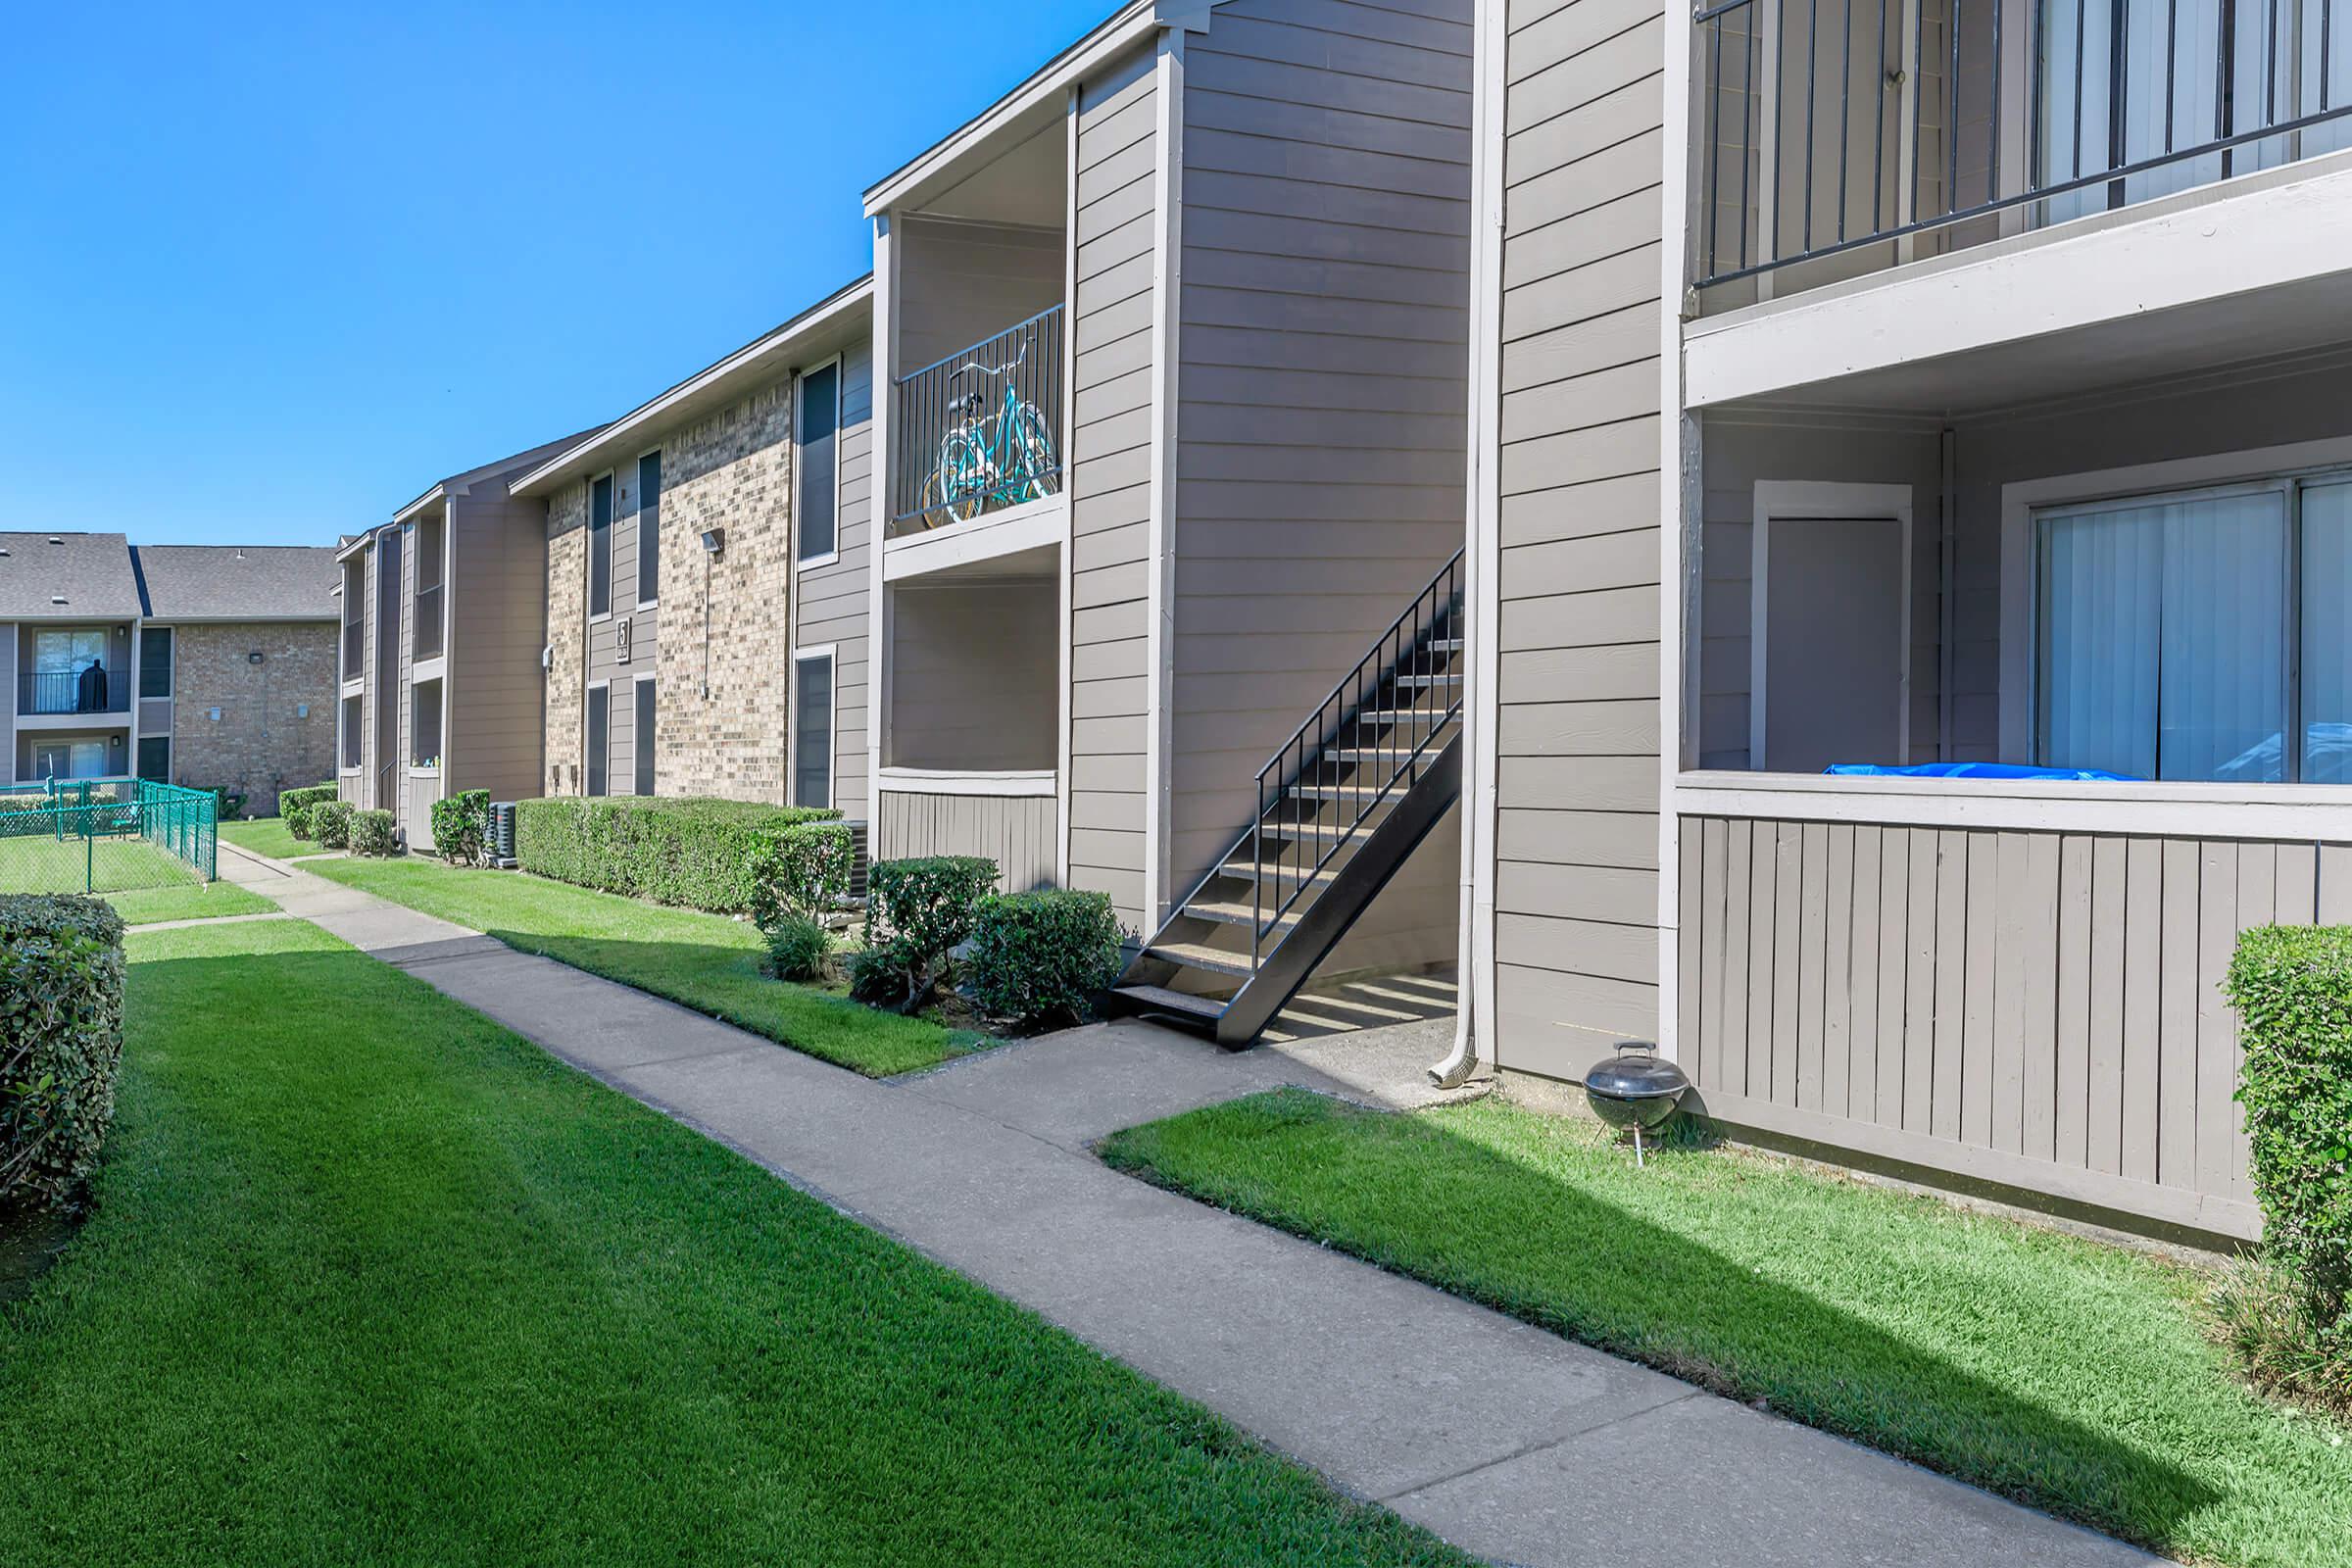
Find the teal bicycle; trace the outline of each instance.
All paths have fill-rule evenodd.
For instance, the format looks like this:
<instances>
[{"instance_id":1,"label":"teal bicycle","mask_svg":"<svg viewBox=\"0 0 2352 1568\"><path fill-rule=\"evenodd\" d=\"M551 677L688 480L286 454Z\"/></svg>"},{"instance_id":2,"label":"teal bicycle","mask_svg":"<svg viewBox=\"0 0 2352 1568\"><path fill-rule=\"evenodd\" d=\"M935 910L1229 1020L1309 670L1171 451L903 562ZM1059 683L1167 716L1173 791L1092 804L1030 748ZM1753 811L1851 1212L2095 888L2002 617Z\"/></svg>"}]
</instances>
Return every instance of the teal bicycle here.
<instances>
[{"instance_id":1,"label":"teal bicycle","mask_svg":"<svg viewBox=\"0 0 2352 1568\"><path fill-rule=\"evenodd\" d=\"M1059 488L1059 468L1051 431L1042 410L1017 392L1011 376L1025 362L1035 338L1025 335L1019 355L1003 366L966 365L957 368L948 378L950 386L966 376L999 378L1003 398L992 414L985 389L978 386L954 398L950 407L951 424L942 438L936 464L924 482L921 516L926 529L965 520L999 509L1051 496Z\"/></svg>"}]
</instances>

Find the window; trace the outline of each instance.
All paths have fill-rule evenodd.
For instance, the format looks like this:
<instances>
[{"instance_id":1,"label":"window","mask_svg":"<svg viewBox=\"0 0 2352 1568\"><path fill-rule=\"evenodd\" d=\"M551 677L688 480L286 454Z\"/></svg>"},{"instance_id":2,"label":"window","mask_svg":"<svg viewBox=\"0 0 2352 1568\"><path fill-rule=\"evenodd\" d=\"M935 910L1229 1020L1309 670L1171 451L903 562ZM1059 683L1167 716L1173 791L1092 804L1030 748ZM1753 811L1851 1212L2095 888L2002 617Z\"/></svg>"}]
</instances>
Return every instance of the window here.
<instances>
[{"instance_id":1,"label":"window","mask_svg":"<svg viewBox=\"0 0 2352 1568\"><path fill-rule=\"evenodd\" d=\"M659 598L660 548L660 513L662 482L662 455L658 450L639 457L638 464L637 559L638 600L641 606L654 604Z\"/></svg>"},{"instance_id":2,"label":"window","mask_svg":"<svg viewBox=\"0 0 2352 1568\"><path fill-rule=\"evenodd\" d=\"M585 795L600 798L608 794L609 735L609 686L596 685L586 692L585 758Z\"/></svg>"},{"instance_id":3,"label":"window","mask_svg":"<svg viewBox=\"0 0 2352 1568\"><path fill-rule=\"evenodd\" d=\"M416 684L413 688L411 706L412 766L419 768L437 768L441 765L443 746L443 681L436 678Z\"/></svg>"},{"instance_id":4,"label":"window","mask_svg":"<svg viewBox=\"0 0 2352 1568\"><path fill-rule=\"evenodd\" d=\"M837 553L838 477L837 434L840 421L840 368L838 362L803 375L800 382L799 418L799 469L796 481L798 541L797 559L804 564L832 559Z\"/></svg>"},{"instance_id":5,"label":"window","mask_svg":"<svg viewBox=\"0 0 2352 1568\"><path fill-rule=\"evenodd\" d=\"M342 699L340 721L341 767L346 770L358 770L364 763L364 697L356 694Z\"/></svg>"},{"instance_id":6,"label":"window","mask_svg":"<svg viewBox=\"0 0 2352 1568\"><path fill-rule=\"evenodd\" d=\"M2338 610L2352 585L2352 478L2313 476L2043 511L2036 518L2035 760L2050 765L2097 768L2135 778L2230 782L2352 782L2352 646Z\"/></svg>"},{"instance_id":7,"label":"window","mask_svg":"<svg viewBox=\"0 0 2352 1568\"><path fill-rule=\"evenodd\" d=\"M161 783L170 783L171 740L170 736L142 736L137 743L136 774L141 779Z\"/></svg>"},{"instance_id":8,"label":"window","mask_svg":"<svg viewBox=\"0 0 2352 1568\"><path fill-rule=\"evenodd\" d=\"M609 473L594 479L590 488L588 541L588 614L593 617L609 613L612 609L612 540L614 501L612 476Z\"/></svg>"},{"instance_id":9,"label":"window","mask_svg":"<svg viewBox=\"0 0 2352 1568\"><path fill-rule=\"evenodd\" d=\"M642 798L656 794L656 682L650 678L640 678L635 682L634 746L634 792Z\"/></svg>"},{"instance_id":10,"label":"window","mask_svg":"<svg viewBox=\"0 0 2352 1568\"><path fill-rule=\"evenodd\" d=\"M416 525L415 564L416 583L413 629L413 658L422 661L439 657L444 653L446 554L446 518L434 516Z\"/></svg>"},{"instance_id":11,"label":"window","mask_svg":"<svg viewBox=\"0 0 2352 1568\"><path fill-rule=\"evenodd\" d=\"M103 740L74 740L36 743L33 748L33 777L38 778L71 779L94 779L108 776L106 761L107 746Z\"/></svg>"},{"instance_id":12,"label":"window","mask_svg":"<svg viewBox=\"0 0 2352 1568\"><path fill-rule=\"evenodd\" d=\"M806 807L832 807L833 654L827 651L796 658L794 698L793 803Z\"/></svg>"},{"instance_id":13,"label":"window","mask_svg":"<svg viewBox=\"0 0 2352 1568\"><path fill-rule=\"evenodd\" d=\"M139 694L142 699L169 699L172 694L172 631L170 627L150 626L143 631L140 642L140 671Z\"/></svg>"}]
</instances>

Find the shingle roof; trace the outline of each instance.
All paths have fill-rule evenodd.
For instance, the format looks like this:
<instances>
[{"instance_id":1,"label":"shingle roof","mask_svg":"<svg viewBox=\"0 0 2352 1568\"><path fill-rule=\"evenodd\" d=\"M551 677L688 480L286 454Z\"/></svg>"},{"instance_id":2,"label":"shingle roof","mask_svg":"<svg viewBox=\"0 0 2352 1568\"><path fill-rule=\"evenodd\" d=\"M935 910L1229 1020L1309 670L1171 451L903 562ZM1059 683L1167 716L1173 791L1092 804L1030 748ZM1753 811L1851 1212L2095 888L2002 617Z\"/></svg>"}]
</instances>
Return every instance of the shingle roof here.
<instances>
[{"instance_id":1,"label":"shingle roof","mask_svg":"<svg viewBox=\"0 0 2352 1568\"><path fill-rule=\"evenodd\" d=\"M125 537L122 533L0 532L0 619L136 618L141 614L141 601Z\"/></svg>"},{"instance_id":2,"label":"shingle roof","mask_svg":"<svg viewBox=\"0 0 2352 1568\"><path fill-rule=\"evenodd\" d=\"M157 620L334 619L340 615L332 591L338 579L334 547L270 546L140 546L132 550L149 617Z\"/></svg>"}]
</instances>

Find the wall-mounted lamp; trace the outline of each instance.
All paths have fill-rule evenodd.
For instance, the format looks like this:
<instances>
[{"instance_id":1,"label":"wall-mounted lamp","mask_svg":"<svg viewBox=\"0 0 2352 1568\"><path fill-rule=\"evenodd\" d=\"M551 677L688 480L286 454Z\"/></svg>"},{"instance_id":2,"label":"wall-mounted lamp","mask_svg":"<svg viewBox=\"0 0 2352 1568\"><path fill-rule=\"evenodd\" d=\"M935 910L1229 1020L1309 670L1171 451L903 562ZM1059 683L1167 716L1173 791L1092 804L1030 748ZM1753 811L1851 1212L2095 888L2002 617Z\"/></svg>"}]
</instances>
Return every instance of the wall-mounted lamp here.
<instances>
[{"instance_id":1,"label":"wall-mounted lamp","mask_svg":"<svg viewBox=\"0 0 2352 1568\"><path fill-rule=\"evenodd\" d=\"M256 650L248 652L248 664L259 665L265 662L265 657L262 651Z\"/></svg>"},{"instance_id":2,"label":"wall-mounted lamp","mask_svg":"<svg viewBox=\"0 0 2352 1568\"><path fill-rule=\"evenodd\" d=\"M212 722L219 722L221 717L221 709L218 707L214 707L209 710L209 717Z\"/></svg>"},{"instance_id":3,"label":"wall-mounted lamp","mask_svg":"<svg viewBox=\"0 0 2352 1568\"><path fill-rule=\"evenodd\" d=\"M723 555L725 543L725 531L723 527L706 530L701 535L701 542L707 554L713 558Z\"/></svg>"}]
</instances>

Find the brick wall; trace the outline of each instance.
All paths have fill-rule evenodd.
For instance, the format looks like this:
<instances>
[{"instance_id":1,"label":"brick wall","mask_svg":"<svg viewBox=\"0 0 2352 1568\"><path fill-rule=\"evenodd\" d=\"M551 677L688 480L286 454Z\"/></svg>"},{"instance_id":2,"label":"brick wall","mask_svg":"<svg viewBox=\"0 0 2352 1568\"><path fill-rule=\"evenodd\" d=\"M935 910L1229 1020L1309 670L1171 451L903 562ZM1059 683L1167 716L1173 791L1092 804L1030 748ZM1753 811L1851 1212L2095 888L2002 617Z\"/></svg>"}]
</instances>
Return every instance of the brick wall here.
<instances>
[{"instance_id":1,"label":"brick wall","mask_svg":"<svg viewBox=\"0 0 2352 1568\"><path fill-rule=\"evenodd\" d=\"M185 625L174 628L172 781L192 787L237 789L247 795L245 809L255 815L275 812L277 791L335 779L338 626L326 622Z\"/></svg>"},{"instance_id":2,"label":"brick wall","mask_svg":"<svg viewBox=\"0 0 2352 1568\"><path fill-rule=\"evenodd\" d=\"M549 665L544 706L546 776L543 787L548 797L582 793L583 659L585 631L585 570L587 484L582 481L567 485L549 497L547 530Z\"/></svg>"},{"instance_id":3,"label":"brick wall","mask_svg":"<svg viewBox=\"0 0 2352 1568\"><path fill-rule=\"evenodd\" d=\"M787 705L790 684L789 605L792 384L787 380L663 438L662 631L658 650L657 774L661 795L706 795L782 804L787 798ZM715 526L727 533L723 556L708 564L709 633L705 634L706 557L700 536ZM709 696L705 696L707 645Z\"/></svg>"}]
</instances>

